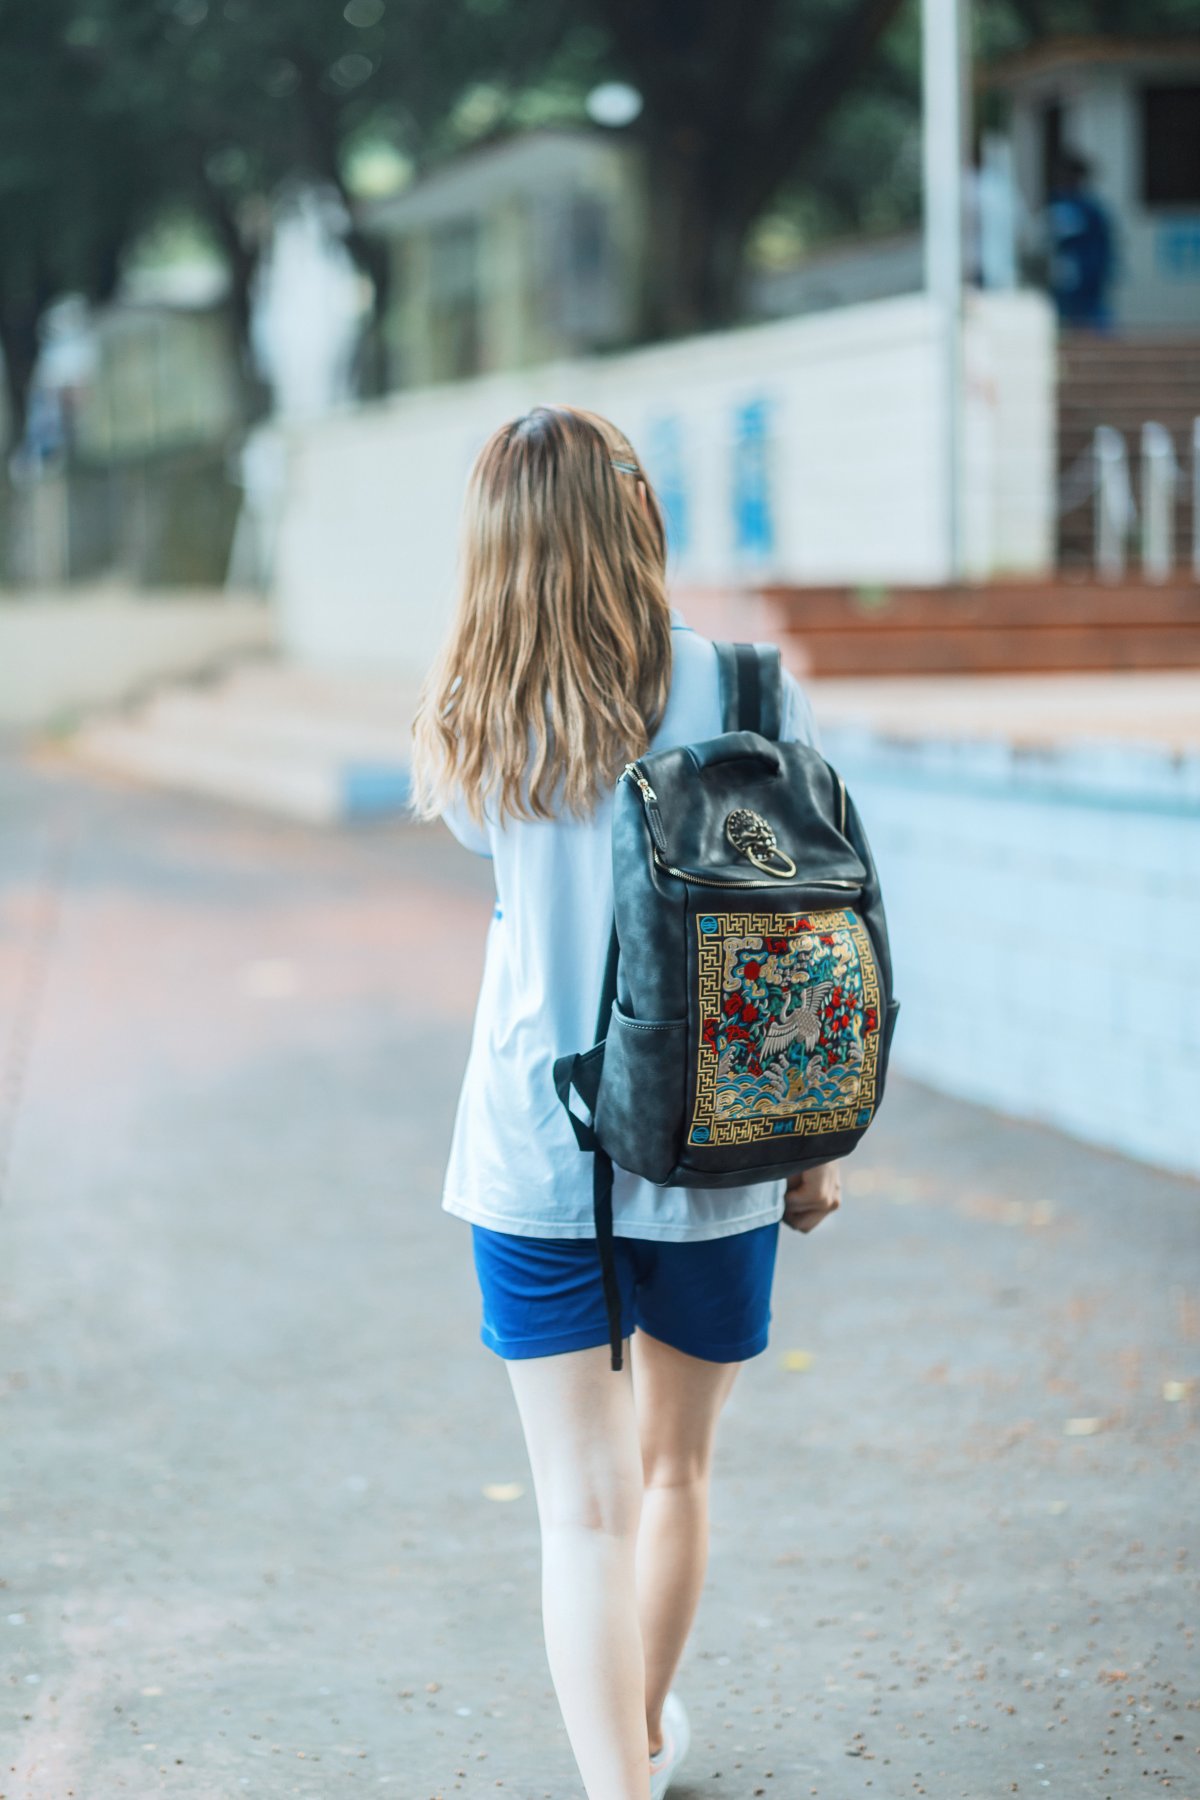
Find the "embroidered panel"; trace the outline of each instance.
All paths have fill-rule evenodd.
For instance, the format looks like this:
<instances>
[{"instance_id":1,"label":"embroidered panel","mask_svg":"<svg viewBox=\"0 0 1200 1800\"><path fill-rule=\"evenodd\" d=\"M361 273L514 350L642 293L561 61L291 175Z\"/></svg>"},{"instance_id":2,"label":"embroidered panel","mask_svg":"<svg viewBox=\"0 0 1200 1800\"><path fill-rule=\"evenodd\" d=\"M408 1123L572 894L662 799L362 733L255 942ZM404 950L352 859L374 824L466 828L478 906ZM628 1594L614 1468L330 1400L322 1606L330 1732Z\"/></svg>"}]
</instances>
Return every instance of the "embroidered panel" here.
<instances>
[{"instance_id":1,"label":"embroidered panel","mask_svg":"<svg viewBox=\"0 0 1200 1800\"><path fill-rule=\"evenodd\" d=\"M869 1124L875 1100L881 1018L879 975L869 935L852 908L801 913L703 914L698 917L698 994L701 1025L695 1104L687 1142L712 1147L739 1144L790 1134L798 1136L858 1128Z\"/></svg>"}]
</instances>

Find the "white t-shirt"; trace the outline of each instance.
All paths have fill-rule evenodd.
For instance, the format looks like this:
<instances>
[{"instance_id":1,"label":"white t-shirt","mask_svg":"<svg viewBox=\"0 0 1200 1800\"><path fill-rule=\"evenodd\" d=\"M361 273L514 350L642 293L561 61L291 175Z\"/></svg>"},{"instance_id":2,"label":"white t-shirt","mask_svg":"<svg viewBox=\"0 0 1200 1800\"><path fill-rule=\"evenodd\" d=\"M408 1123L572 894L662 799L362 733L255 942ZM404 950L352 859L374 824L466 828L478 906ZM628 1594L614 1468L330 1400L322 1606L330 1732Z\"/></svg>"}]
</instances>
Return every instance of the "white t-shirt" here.
<instances>
[{"instance_id":1,"label":"white t-shirt","mask_svg":"<svg viewBox=\"0 0 1200 1800\"><path fill-rule=\"evenodd\" d=\"M457 1111L442 1200L444 1210L485 1227L523 1236L593 1238L592 1155L581 1152L552 1082L552 1065L558 1056L590 1048L612 924L611 795L605 794L590 818L474 824L457 804L446 811L445 821L464 846L493 859L496 896L470 1050ZM613 1207L615 1236L678 1241L714 1238L778 1221L783 1213L784 1180L714 1190L656 1185L618 1167L614 1172ZM711 642L689 629L673 608L673 669L668 704L651 752L716 737L722 730L716 653ZM811 707L795 679L785 673L782 738L817 744Z\"/></svg>"}]
</instances>

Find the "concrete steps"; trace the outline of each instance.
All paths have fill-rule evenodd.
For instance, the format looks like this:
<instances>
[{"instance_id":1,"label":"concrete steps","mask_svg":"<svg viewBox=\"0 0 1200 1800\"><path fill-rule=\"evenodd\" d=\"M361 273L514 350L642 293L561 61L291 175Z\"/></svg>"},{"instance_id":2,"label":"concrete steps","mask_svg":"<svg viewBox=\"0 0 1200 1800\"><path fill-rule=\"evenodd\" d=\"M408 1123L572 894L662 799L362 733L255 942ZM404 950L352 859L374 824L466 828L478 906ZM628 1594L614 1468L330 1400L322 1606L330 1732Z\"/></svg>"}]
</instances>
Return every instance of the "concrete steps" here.
<instances>
[{"instance_id":1,"label":"concrete steps","mask_svg":"<svg viewBox=\"0 0 1200 1800\"><path fill-rule=\"evenodd\" d=\"M238 667L220 681L203 685L182 683L159 689L137 707L91 717L73 734L71 752L84 763L135 780L203 794L314 823L368 817L402 810L407 800L410 725L416 702L416 682L369 674L328 675L280 664L257 663Z\"/></svg>"}]
</instances>

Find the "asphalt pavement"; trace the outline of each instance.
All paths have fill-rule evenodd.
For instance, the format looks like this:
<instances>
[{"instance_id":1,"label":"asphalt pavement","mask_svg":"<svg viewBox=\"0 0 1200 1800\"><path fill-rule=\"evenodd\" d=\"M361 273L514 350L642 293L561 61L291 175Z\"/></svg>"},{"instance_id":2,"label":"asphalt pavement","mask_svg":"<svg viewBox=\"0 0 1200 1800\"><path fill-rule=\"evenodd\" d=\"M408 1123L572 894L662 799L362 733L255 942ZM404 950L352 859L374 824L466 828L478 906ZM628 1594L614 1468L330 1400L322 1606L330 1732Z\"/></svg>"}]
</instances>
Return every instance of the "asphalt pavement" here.
<instances>
[{"instance_id":1,"label":"asphalt pavement","mask_svg":"<svg viewBox=\"0 0 1200 1800\"><path fill-rule=\"evenodd\" d=\"M51 753L0 760L0 1800L393 1795L398 1800L582 1800L540 1647L536 1513L504 1368L481 1344L468 1227L439 1210L440 1180L491 902L488 870L437 829L394 824L323 831L78 775ZM847 1168L847 1202L835 1221L781 1245L770 1349L743 1372L723 1422L716 1473L710 1584L680 1676L696 1738L678 1800L1141 1797L1200 1798L1200 1686L1195 1645L1200 1381L1200 1187L946 1098L896 1076L878 1124Z\"/></svg>"}]
</instances>

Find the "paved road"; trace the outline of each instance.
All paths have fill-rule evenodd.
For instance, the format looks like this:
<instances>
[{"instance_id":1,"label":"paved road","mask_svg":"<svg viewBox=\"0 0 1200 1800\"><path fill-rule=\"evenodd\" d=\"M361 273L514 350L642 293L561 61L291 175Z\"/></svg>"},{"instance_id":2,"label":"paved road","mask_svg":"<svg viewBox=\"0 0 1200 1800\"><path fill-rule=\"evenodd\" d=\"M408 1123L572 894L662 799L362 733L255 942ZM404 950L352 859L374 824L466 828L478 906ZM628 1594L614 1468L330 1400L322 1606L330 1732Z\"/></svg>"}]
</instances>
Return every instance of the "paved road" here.
<instances>
[{"instance_id":1,"label":"paved road","mask_svg":"<svg viewBox=\"0 0 1200 1800\"><path fill-rule=\"evenodd\" d=\"M0 1137L20 1100L0 1214L0 1795L5 1800L393 1795L404 1800L580 1800L539 1646L535 1509L503 1369L480 1345L467 1229L438 1210L438 1186L489 906L486 871L436 831L392 827L323 834L181 799L98 785L11 757L1 765ZM771 1350L744 1373L723 1426L710 1584L681 1682L696 1720L696 1749L679 1800L934 1797L1200 1795L1195 1565L1200 1331L1197 1188L896 1081L835 1222L782 1245Z\"/></svg>"}]
</instances>

